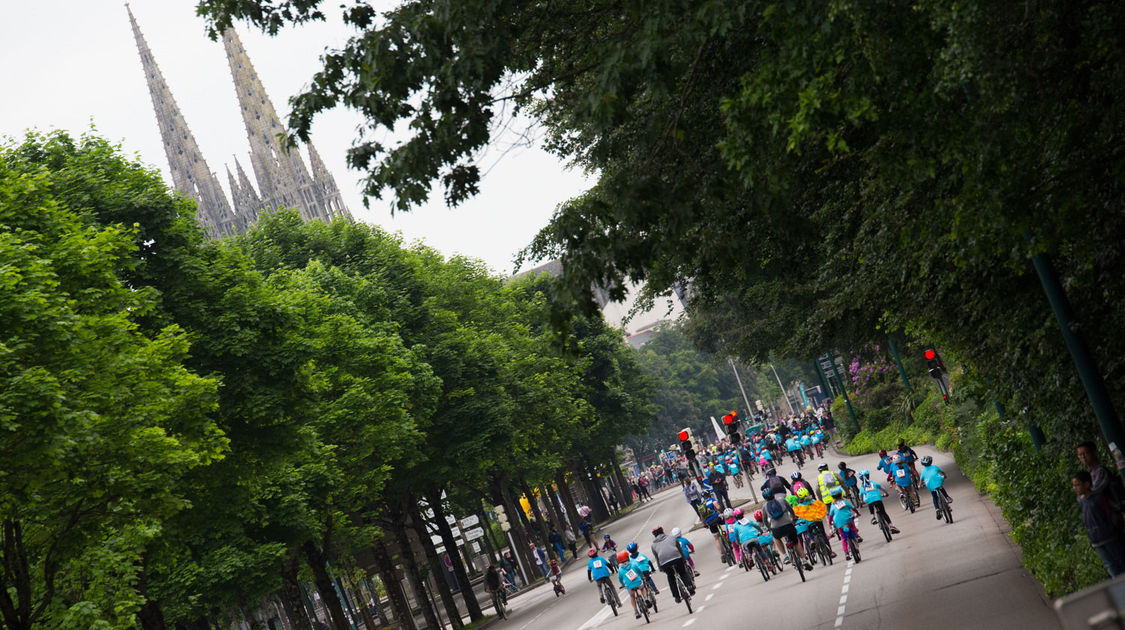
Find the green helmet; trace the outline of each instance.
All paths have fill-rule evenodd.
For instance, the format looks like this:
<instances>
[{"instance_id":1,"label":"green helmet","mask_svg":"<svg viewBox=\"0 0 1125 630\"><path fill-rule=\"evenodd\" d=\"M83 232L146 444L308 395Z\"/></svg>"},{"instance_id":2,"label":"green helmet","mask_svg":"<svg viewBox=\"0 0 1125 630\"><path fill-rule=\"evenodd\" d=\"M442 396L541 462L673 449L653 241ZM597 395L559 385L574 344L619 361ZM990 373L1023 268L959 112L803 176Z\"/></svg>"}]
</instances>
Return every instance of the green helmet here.
<instances>
[{"instance_id":1,"label":"green helmet","mask_svg":"<svg viewBox=\"0 0 1125 630\"><path fill-rule=\"evenodd\" d=\"M786 498L787 503L794 506L798 504L798 499L796 496L792 495L787 495Z\"/></svg>"}]
</instances>

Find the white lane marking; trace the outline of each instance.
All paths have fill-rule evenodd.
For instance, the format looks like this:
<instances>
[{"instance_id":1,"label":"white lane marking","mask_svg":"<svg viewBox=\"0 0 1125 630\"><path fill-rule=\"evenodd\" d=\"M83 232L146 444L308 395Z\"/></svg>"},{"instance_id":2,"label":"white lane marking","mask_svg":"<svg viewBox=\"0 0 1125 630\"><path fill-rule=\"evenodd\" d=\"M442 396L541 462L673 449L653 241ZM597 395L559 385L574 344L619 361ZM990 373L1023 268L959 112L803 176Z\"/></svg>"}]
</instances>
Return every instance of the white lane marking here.
<instances>
[{"instance_id":1,"label":"white lane marking","mask_svg":"<svg viewBox=\"0 0 1125 630\"><path fill-rule=\"evenodd\" d=\"M705 598L705 601L709 601L713 598L714 594L713 592L712 594L708 594Z\"/></svg>"},{"instance_id":2,"label":"white lane marking","mask_svg":"<svg viewBox=\"0 0 1125 630\"><path fill-rule=\"evenodd\" d=\"M607 606L603 606L601 610L577 629L580 630L590 630L596 627L613 613Z\"/></svg>"},{"instance_id":3,"label":"white lane marking","mask_svg":"<svg viewBox=\"0 0 1125 630\"><path fill-rule=\"evenodd\" d=\"M687 627L695 623L696 619L696 618L693 617L689 619L680 627Z\"/></svg>"},{"instance_id":4,"label":"white lane marking","mask_svg":"<svg viewBox=\"0 0 1125 630\"><path fill-rule=\"evenodd\" d=\"M722 586L723 584L723 582L721 581L717 583L712 587L712 590L716 590Z\"/></svg>"},{"instance_id":5,"label":"white lane marking","mask_svg":"<svg viewBox=\"0 0 1125 630\"><path fill-rule=\"evenodd\" d=\"M537 615L527 623L521 626L520 630L525 630L529 626L533 625L537 620L545 614L546 610L545 610L538 615Z\"/></svg>"},{"instance_id":6,"label":"white lane marking","mask_svg":"<svg viewBox=\"0 0 1125 630\"><path fill-rule=\"evenodd\" d=\"M707 607L702 605L701 605L696 610L697 612L701 612Z\"/></svg>"},{"instance_id":7,"label":"white lane marking","mask_svg":"<svg viewBox=\"0 0 1125 630\"><path fill-rule=\"evenodd\" d=\"M844 576L840 600L834 627L838 628L842 626L848 595L850 578L854 565L854 561L849 560Z\"/></svg>"},{"instance_id":8,"label":"white lane marking","mask_svg":"<svg viewBox=\"0 0 1125 630\"><path fill-rule=\"evenodd\" d=\"M729 572L734 570L737 567L731 566L725 570L725 573L729 573Z\"/></svg>"}]
</instances>

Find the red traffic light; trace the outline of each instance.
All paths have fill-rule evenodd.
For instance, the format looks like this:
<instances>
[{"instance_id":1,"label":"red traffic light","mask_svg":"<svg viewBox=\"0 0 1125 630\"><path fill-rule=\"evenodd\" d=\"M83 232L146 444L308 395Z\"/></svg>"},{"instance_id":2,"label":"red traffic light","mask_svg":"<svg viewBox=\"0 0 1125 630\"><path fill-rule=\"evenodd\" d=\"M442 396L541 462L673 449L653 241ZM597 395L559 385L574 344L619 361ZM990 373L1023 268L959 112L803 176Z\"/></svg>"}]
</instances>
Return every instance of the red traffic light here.
<instances>
[{"instance_id":1,"label":"red traffic light","mask_svg":"<svg viewBox=\"0 0 1125 630\"><path fill-rule=\"evenodd\" d=\"M725 425L729 425L733 423L733 419L732 415L728 414L723 416L723 421Z\"/></svg>"},{"instance_id":2,"label":"red traffic light","mask_svg":"<svg viewBox=\"0 0 1125 630\"><path fill-rule=\"evenodd\" d=\"M678 435L679 440L682 441L687 441L690 437L687 431L681 431Z\"/></svg>"},{"instance_id":3,"label":"red traffic light","mask_svg":"<svg viewBox=\"0 0 1125 630\"><path fill-rule=\"evenodd\" d=\"M730 413L731 417L733 418L737 418L738 413L737 410L732 410Z\"/></svg>"},{"instance_id":4,"label":"red traffic light","mask_svg":"<svg viewBox=\"0 0 1125 630\"><path fill-rule=\"evenodd\" d=\"M932 360L936 358L936 352L932 349L926 349L924 353L924 357L928 360Z\"/></svg>"}]
</instances>

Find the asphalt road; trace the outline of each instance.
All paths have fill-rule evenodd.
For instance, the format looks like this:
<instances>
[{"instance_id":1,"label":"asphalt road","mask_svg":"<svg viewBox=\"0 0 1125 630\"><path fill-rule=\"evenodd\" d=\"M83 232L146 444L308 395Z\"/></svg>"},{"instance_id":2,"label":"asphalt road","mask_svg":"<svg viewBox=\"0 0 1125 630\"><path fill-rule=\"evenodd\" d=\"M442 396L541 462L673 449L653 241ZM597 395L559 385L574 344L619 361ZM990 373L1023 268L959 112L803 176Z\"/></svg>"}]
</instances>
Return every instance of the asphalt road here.
<instances>
[{"instance_id":1,"label":"asphalt road","mask_svg":"<svg viewBox=\"0 0 1125 630\"><path fill-rule=\"evenodd\" d=\"M844 562L838 539L832 543L839 556L834 566L814 568L804 584L791 567L766 583L758 573L722 565L711 535L702 528L686 534L696 547L695 561L700 572L692 614L672 600L662 573L657 575L659 610L648 627L656 629L688 628L694 625L710 629L761 627L771 630L856 628L861 629L1015 628L1029 630L1060 628L1039 587L1019 563L1018 550L1005 535L1006 524L995 507L980 496L947 454L919 447L919 455L930 454L948 475L946 486L954 500L952 525L936 519L927 492L922 492L923 507L913 514L903 511L893 494L885 500L890 515L902 533L888 544L867 517L860 520L862 563ZM635 618L622 590L626 608L615 618L608 607L599 603L594 586L586 581L585 561L568 564L564 572L565 595L557 598L549 587L540 587L510 600L509 619L497 622L492 628L582 630L630 628L645 623ZM620 546L635 539L647 553L654 525L689 530L696 520L680 491L672 488L607 528ZM846 458L850 467L875 469L875 457ZM750 499L749 488L732 488L732 499ZM807 476L815 475L818 459L801 469ZM779 474L789 475L796 468L791 463L779 468ZM825 461L835 467L841 456L829 455Z\"/></svg>"}]
</instances>

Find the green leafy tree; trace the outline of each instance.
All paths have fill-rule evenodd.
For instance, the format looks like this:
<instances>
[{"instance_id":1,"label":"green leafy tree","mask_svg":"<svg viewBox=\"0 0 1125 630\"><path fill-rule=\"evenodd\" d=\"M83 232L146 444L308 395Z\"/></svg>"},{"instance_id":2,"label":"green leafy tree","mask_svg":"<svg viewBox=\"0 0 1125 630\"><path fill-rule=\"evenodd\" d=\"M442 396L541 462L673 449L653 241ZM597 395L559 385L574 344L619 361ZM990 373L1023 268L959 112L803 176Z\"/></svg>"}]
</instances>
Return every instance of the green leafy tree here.
<instances>
[{"instance_id":1,"label":"green leafy tree","mask_svg":"<svg viewBox=\"0 0 1125 630\"><path fill-rule=\"evenodd\" d=\"M37 627L132 627L133 617L143 601L135 589L143 550L161 531L163 522L187 506L183 475L222 459L227 442L212 416L217 403L215 380L197 375L183 367L190 347L184 331L175 324L147 332L136 321L154 308L151 292L133 290L118 275L133 266L135 227L92 222L93 210L65 186L75 178L98 178L109 172L127 175L101 181L105 194L126 196L150 177L103 140L89 135L77 140L58 132L45 136L30 133L20 145L0 146L0 280L5 298L0 305L0 459L0 619L9 630Z\"/></svg>"}]
</instances>

